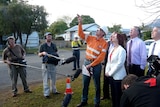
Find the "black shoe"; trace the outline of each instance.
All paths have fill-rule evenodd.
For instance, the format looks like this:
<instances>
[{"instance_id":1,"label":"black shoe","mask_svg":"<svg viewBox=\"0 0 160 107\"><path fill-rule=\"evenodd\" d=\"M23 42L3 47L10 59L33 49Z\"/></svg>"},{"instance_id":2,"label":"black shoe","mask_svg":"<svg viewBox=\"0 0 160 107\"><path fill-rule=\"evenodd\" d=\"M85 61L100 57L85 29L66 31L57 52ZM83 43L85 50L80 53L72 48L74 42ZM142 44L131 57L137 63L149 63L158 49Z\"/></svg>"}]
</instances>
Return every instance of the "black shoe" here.
<instances>
[{"instance_id":1,"label":"black shoe","mask_svg":"<svg viewBox=\"0 0 160 107\"><path fill-rule=\"evenodd\" d=\"M56 93L52 93L55 94L61 94L58 92L54 92Z\"/></svg>"},{"instance_id":2,"label":"black shoe","mask_svg":"<svg viewBox=\"0 0 160 107\"><path fill-rule=\"evenodd\" d=\"M32 91L30 90L27 90L23 92L27 93L32 93Z\"/></svg>"},{"instance_id":3,"label":"black shoe","mask_svg":"<svg viewBox=\"0 0 160 107\"><path fill-rule=\"evenodd\" d=\"M101 97L101 101L102 100L108 99L105 97Z\"/></svg>"},{"instance_id":4,"label":"black shoe","mask_svg":"<svg viewBox=\"0 0 160 107\"><path fill-rule=\"evenodd\" d=\"M95 104L94 107L100 107L99 104Z\"/></svg>"},{"instance_id":5,"label":"black shoe","mask_svg":"<svg viewBox=\"0 0 160 107\"><path fill-rule=\"evenodd\" d=\"M74 69L76 68L72 69L73 71L77 69Z\"/></svg>"},{"instance_id":6,"label":"black shoe","mask_svg":"<svg viewBox=\"0 0 160 107\"><path fill-rule=\"evenodd\" d=\"M89 103L85 102L81 102L81 103L76 106L78 107L82 107L87 105Z\"/></svg>"},{"instance_id":7,"label":"black shoe","mask_svg":"<svg viewBox=\"0 0 160 107\"><path fill-rule=\"evenodd\" d=\"M47 99L49 99L51 97L49 96L43 96Z\"/></svg>"},{"instance_id":8,"label":"black shoe","mask_svg":"<svg viewBox=\"0 0 160 107\"><path fill-rule=\"evenodd\" d=\"M15 93L13 93L12 97L17 97L17 94Z\"/></svg>"},{"instance_id":9,"label":"black shoe","mask_svg":"<svg viewBox=\"0 0 160 107\"><path fill-rule=\"evenodd\" d=\"M101 97L101 101L102 100L108 99L109 101L110 97Z\"/></svg>"}]
</instances>

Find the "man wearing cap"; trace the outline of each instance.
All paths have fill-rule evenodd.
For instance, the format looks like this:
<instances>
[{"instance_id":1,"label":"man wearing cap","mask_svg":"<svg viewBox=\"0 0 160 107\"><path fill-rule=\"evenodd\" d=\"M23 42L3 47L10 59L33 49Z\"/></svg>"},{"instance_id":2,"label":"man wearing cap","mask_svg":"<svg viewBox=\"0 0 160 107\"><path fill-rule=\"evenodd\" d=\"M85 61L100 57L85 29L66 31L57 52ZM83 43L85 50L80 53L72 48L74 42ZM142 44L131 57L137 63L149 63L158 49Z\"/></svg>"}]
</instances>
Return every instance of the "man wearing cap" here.
<instances>
[{"instance_id":1,"label":"man wearing cap","mask_svg":"<svg viewBox=\"0 0 160 107\"><path fill-rule=\"evenodd\" d=\"M78 47L81 47L81 43L78 39L78 37L75 37L73 41L71 43L72 48L73 52L73 56L77 57L76 58L76 59L73 63L73 70L77 70L75 69L80 67L79 60L80 62L80 48Z\"/></svg>"},{"instance_id":2,"label":"man wearing cap","mask_svg":"<svg viewBox=\"0 0 160 107\"><path fill-rule=\"evenodd\" d=\"M2 60L3 58L4 63L7 63L9 68L9 74L11 79L12 89L13 95L11 96L15 97L17 96L17 92L18 92L17 86L18 74L19 74L23 84L24 90L24 92L29 93L33 92L31 90L30 92L28 85L27 86L26 75L26 67L18 65L19 63L22 64L22 63L25 59L25 51L22 47L21 45L17 44L15 44L15 38L12 36L8 37L7 40L8 47L6 47L3 51L2 56Z\"/></svg>"},{"instance_id":3,"label":"man wearing cap","mask_svg":"<svg viewBox=\"0 0 160 107\"><path fill-rule=\"evenodd\" d=\"M108 46L108 44L103 37L108 33L108 31L107 27L100 27L97 31L95 36L90 35L86 36L85 35L82 28L82 21L81 16L77 15L79 24L78 25L78 35L79 35L81 39L85 40L87 44L86 54L84 62L84 66L90 71L91 76L86 76L88 75L83 74L83 89L81 103L76 106L78 107L82 107L87 105L88 95L89 85L91 77L92 75L93 77L93 78L95 86L95 94L94 103L94 107L99 107L100 101L100 80L101 72L102 68L101 63L104 59L105 58L106 50Z\"/></svg>"},{"instance_id":4,"label":"man wearing cap","mask_svg":"<svg viewBox=\"0 0 160 107\"><path fill-rule=\"evenodd\" d=\"M44 33L46 34L44 35L46 39L45 43L42 44L39 49L39 54L38 54L41 58L42 56L42 69L43 85L43 90L44 96L45 98L49 98L50 94L50 90L51 88L51 92L54 94L61 94L57 91L56 86L56 67L57 63L54 62L58 62L56 60L50 57L49 58L47 54L55 55L56 56L58 55L57 52L58 51L56 46L57 45L53 43L52 40L52 34L50 32L46 32L48 33ZM51 85L50 87L48 83L50 78L51 82L50 85Z\"/></svg>"}]
</instances>

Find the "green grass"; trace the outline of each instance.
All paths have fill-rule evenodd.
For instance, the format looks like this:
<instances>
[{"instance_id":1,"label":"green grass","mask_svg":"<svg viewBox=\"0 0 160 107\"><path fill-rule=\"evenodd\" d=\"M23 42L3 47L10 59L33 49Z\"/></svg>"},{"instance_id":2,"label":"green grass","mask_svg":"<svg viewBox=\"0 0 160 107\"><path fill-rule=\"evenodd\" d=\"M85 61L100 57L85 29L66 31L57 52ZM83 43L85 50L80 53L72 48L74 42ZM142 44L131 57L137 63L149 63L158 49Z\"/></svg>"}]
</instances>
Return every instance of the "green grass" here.
<instances>
[{"instance_id":1,"label":"green grass","mask_svg":"<svg viewBox=\"0 0 160 107\"><path fill-rule=\"evenodd\" d=\"M27 48L26 51L27 54L37 54L38 52L38 48L29 48L31 49Z\"/></svg>"},{"instance_id":2,"label":"green grass","mask_svg":"<svg viewBox=\"0 0 160 107\"><path fill-rule=\"evenodd\" d=\"M8 97L4 102L3 107L37 107L63 107L61 106L64 96L66 95L62 94L65 92L66 86L66 78L61 79L57 80L57 88L60 93L61 91L61 94L57 95L51 95L51 97L50 99L46 99L43 97L43 93L42 84L43 83L35 84L31 86L30 87L33 92L34 93L28 94L30 93L25 93L21 92L17 97L13 98L10 96L5 96ZM80 77L75 80L76 81L71 82L71 87L73 91L72 99L71 100L68 106L69 107L76 107L77 104L80 103L81 99L82 87L82 76L78 76ZM93 82L93 79L90 84L89 96L88 105L87 107L93 107L94 105L94 100L95 90ZM100 106L103 107L111 107L111 100L104 100L103 102L102 100Z\"/></svg>"}]
</instances>

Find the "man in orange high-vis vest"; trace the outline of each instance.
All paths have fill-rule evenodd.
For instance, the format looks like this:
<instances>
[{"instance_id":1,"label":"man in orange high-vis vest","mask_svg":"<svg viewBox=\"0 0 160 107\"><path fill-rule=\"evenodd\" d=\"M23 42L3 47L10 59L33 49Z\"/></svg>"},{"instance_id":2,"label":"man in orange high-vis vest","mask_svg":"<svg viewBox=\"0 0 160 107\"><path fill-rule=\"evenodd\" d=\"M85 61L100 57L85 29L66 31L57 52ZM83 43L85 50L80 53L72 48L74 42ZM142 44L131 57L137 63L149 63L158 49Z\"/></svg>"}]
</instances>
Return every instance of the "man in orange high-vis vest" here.
<instances>
[{"instance_id":1,"label":"man in orange high-vis vest","mask_svg":"<svg viewBox=\"0 0 160 107\"><path fill-rule=\"evenodd\" d=\"M103 38L108 32L108 31L107 27L100 27L97 31L95 36L89 35L85 35L82 28L82 20L81 16L77 15L79 24L78 25L78 35L79 35L81 39L85 40L87 44L86 54L84 62L84 66L89 70L87 71L93 72L90 74L92 74L95 86L95 94L94 103L94 107L99 107L100 101L100 80L101 72L102 68L101 63L104 59L105 58L106 50L108 46L108 44L104 38ZM92 76L88 76L83 74L83 87L81 103L76 106L78 107L82 107L86 105L87 105L88 95L89 86L91 77Z\"/></svg>"}]
</instances>

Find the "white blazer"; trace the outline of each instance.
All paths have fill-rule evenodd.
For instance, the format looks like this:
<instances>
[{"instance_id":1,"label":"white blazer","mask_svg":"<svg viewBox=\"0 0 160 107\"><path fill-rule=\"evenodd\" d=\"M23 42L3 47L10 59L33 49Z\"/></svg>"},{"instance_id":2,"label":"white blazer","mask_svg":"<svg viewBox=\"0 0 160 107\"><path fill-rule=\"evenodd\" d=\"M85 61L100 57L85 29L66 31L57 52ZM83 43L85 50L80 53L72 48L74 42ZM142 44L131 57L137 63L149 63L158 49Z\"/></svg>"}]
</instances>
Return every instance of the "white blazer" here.
<instances>
[{"instance_id":1,"label":"white blazer","mask_svg":"<svg viewBox=\"0 0 160 107\"><path fill-rule=\"evenodd\" d=\"M125 64L126 56L126 51L123 47L119 45L120 46L116 47L118 48L113 51L113 49L111 50L108 56L108 61L106 65L105 72L105 73L109 73L107 74L115 79L113 80L122 80L126 75L125 65L123 64ZM112 56L110 55L112 54ZM111 59L110 57L111 56Z\"/></svg>"}]
</instances>

